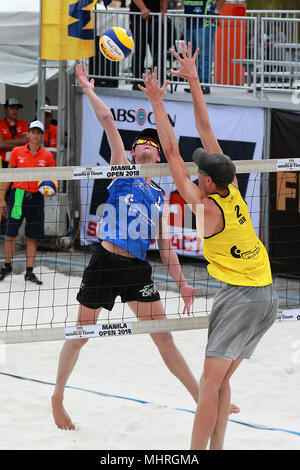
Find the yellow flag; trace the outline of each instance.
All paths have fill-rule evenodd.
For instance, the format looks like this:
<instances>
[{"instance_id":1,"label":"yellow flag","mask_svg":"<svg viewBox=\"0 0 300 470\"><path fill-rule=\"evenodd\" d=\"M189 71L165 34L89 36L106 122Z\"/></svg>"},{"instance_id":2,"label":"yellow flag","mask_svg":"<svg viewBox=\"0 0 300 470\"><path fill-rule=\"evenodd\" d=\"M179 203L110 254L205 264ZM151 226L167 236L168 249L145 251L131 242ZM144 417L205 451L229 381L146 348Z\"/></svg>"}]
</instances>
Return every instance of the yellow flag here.
<instances>
[{"instance_id":1,"label":"yellow flag","mask_svg":"<svg viewBox=\"0 0 300 470\"><path fill-rule=\"evenodd\" d=\"M49 60L77 60L93 56L94 54L94 32L93 9L98 0L42 0L41 37L41 58Z\"/></svg>"}]
</instances>

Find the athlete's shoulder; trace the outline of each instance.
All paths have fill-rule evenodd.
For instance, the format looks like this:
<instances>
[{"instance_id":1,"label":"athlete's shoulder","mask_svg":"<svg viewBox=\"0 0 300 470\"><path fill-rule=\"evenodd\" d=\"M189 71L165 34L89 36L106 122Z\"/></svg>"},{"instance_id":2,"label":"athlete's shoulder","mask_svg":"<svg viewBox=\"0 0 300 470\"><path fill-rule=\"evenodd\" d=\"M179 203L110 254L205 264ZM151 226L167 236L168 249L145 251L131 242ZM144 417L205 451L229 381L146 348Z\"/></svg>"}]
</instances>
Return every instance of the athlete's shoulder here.
<instances>
[{"instance_id":1,"label":"athlete's shoulder","mask_svg":"<svg viewBox=\"0 0 300 470\"><path fill-rule=\"evenodd\" d=\"M155 189L162 192L163 193L164 191L163 190L155 181L151 180L151 183L154 188Z\"/></svg>"},{"instance_id":2,"label":"athlete's shoulder","mask_svg":"<svg viewBox=\"0 0 300 470\"><path fill-rule=\"evenodd\" d=\"M228 189L231 191L240 193L239 188L234 184L232 183L228 185Z\"/></svg>"}]
</instances>

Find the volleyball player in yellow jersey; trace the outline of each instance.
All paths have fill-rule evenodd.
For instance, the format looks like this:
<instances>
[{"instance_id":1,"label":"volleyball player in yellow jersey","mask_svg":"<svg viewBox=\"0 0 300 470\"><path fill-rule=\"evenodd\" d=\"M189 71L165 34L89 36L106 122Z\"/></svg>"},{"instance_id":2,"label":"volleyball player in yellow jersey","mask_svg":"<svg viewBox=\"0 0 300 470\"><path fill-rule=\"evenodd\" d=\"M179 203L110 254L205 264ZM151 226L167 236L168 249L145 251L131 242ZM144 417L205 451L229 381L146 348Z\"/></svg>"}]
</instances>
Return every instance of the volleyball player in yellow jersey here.
<instances>
[{"instance_id":1,"label":"volleyball player in yellow jersey","mask_svg":"<svg viewBox=\"0 0 300 470\"><path fill-rule=\"evenodd\" d=\"M209 273L226 284L215 297L209 320L208 336L203 373L200 382L200 391L192 434L191 449L205 449L210 441L210 449L223 449L224 439L230 402L230 389L229 380L243 359L250 358L260 339L275 321L278 305L278 295L273 287L269 259L265 248L257 237L251 222L247 206L239 192L234 165L229 157L223 154L210 125L208 113L196 71L195 62L198 51L192 56L189 42L187 53L183 44L181 58L176 52L172 51L180 66L179 71L171 70L173 74L188 80L193 98L195 121L204 149L198 147L193 154L193 159L198 167L198 186L192 182L180 154L178 143L168 119L162 100L168 81L160 89L157 83L155 70L152 78L149 70L147 76L143 75L145 88L139 87L144 91L152 105L159 137L175 183L180 193L196 215L198 227L203 241L203 253L209 263L208 268ZM203 221L198 218L200 206L204 209Z\"/></svg>"}]
</instances>

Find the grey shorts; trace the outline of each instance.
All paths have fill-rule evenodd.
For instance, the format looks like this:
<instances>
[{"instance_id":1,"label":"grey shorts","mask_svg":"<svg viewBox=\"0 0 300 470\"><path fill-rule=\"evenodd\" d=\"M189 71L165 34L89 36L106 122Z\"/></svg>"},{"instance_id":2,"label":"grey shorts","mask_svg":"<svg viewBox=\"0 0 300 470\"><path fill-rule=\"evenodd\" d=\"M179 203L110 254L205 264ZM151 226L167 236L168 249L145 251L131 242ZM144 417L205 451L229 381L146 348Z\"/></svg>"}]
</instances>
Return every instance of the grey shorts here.
<instances>
[{"instance_id":1,"label":"grey shorts","mask_svg":"<svg viewBox=\"0 0 300 470\"><path fill-rule=\"evenodd\" d=\"M253 287L228 285L222 288L217 294L214 301L209 319L208 336L208 341L206 349L206 357L218 357L230 360L234 360L238 358L249 359L253 353L257 345L265 333L274 323L278 309L279 299L275 288L273 284L263 287Z\"/></svg>"}]
</instances>

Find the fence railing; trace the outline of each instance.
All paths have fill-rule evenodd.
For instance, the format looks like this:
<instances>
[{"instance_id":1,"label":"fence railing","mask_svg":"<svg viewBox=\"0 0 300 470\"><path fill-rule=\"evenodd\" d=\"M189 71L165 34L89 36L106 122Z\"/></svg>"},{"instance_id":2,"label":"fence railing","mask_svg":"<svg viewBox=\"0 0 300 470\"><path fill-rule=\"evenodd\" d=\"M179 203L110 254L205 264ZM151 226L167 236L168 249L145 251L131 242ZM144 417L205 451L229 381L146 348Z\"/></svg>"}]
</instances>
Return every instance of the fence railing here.
<instances>
[{"instance_id":1,"label":"fence railing","mask_svg":"<svg viewBox=\"0 0 300 470\"><path fill-rule=\"evenodd\" d=\"M300 10L247 10L247 16L252 16L256 17L260 20L262 18L300 18Z\"/></svg>"},{"instance_id":2,"label":"fence railing","mask_svg":"<svg viewBox=\"0 0 300 470\"><path fill-rule=\"evenodd\" d=\"M262 90L267 90L271 87L285 91L289 91L296 87L300 87L300 46L299 39L300 19L292 18L261 18L261 32L260 37L264 39L259 45L261 51L260 55L261 61L256 65L261 67L261 86Z\"/></svg>"},{"instance_id":3,"label":"fence railing","mask_svg":"<svg viewBox=\"0 0 300 470\"><path fill-rule=\"evenodd\" d=\"M246 16L222 16L184 15L182 11L174 10L168 11L162 24L160 13L152 13L149 21L141 21L140 13L130 12L124 8L95 11L96 55L89 60L89 75L95 79L96 86L118 87L125 84L136 89L144 70L148 68L152 69L156 64L158 68L158 77L161 83L168 78L170 82L170 92L186 89L186 82L170 74L170 69L179 66L170 51L171 47L180 52L180 41L191 41L193 49L199 48L197 64L199 78L203 87L224 87L239 88L253 92L255 96L258 90L286 91L290 92L300 86L300 46L299 41L300 19L300 10L282 12L275 10L266 11L254 10L248 11ZM113 25L123 27L132 32L136 51L127 60L117 63L106 60L99 51L99 39L102 33Z\"/></svg>"}]
</instances>

